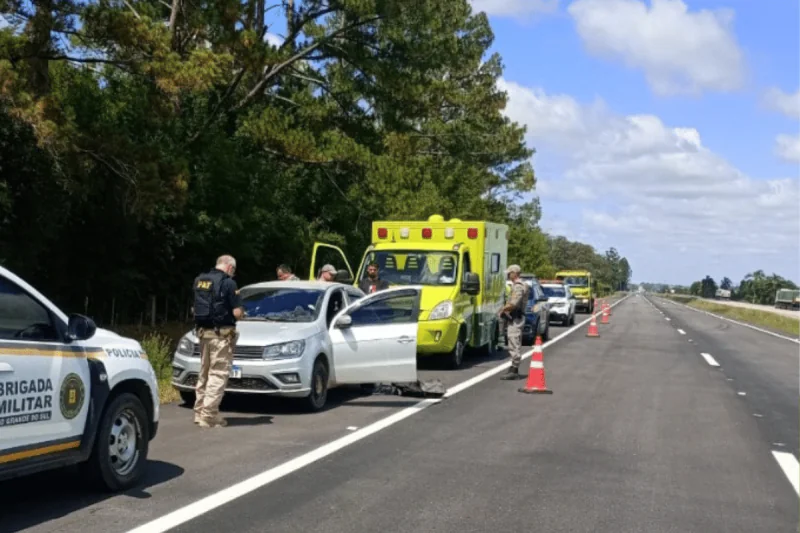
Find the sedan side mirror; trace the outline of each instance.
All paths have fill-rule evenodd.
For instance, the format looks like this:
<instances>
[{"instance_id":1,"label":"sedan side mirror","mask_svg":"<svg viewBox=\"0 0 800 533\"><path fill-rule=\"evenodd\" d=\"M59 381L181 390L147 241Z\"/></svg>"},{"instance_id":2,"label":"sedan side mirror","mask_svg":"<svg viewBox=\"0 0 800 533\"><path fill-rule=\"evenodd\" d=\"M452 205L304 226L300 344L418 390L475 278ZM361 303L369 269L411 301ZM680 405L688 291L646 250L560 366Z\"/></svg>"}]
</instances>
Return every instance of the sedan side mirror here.
<instances>
[{"instance_id":1,"label":"sedan side mirror","mask_svg":"<svg viewBox=\"0 0 800 533\"><path fill-rule=\"evenodd\" d=\"M71 314L69 318L67 330L67 334L70 341L76 341L87 340L94 336L97 328L96 325L92 319L83 315L77 314Z\"/></svg>"},{"instance_id":2,"label":"sedan side mirror","mask_svg":"<svg viewBox=\"0 0 800 533\"><path fill-rule=\"evenodd\" d=\"M341 315L335 322L335 328L340 329L345 329L351 327L352 323L352 317L349 315Z\"/></svg>"}]
</instances>

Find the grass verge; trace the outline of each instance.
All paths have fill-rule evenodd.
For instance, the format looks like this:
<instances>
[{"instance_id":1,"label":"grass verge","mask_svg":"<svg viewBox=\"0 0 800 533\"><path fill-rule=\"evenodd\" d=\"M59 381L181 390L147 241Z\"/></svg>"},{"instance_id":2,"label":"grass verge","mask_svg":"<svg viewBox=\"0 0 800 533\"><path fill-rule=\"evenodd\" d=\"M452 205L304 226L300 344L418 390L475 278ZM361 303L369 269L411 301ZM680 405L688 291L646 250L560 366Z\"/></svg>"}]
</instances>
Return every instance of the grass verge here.
<instances>
[{"instance_id":1,"label":"grass verge","mask_svg":"<svg viewBox=\"0 0 800 533\"><path fill-rule=\"evenodd\" d=\"M705 311L777 332L788 334L794 337L800 337L800 320L767 311L730 306L723 304L718 304L699 299L692 296L676 295L662 295L666 298L686 304L693 308Z\"/></svg>"},{"instance_id":2,"label":"grass verge","mask_svg":"<svg viewBox=\"0 0 800 533\"><path fill-rule=\"evenodd\" d=\"M173 342L167 335L160 333L147 333L140 341L158 378L158 382L160 401L163 404L175 402L179 399L179 394L171 384L172 364Z\"/></svg>"}]
</instances>

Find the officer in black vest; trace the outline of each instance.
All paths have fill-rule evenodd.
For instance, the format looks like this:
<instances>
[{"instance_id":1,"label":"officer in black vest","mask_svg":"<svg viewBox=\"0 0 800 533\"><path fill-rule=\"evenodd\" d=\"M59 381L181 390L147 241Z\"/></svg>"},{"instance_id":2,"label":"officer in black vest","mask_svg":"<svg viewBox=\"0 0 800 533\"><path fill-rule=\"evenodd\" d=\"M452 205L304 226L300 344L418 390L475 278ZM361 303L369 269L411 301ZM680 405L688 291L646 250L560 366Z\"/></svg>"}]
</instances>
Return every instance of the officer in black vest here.
<instances>
[{"instance_id":1,"label":"officer in black vest","mask_svg":"<svg viewBox=\"0 0 800 533\"><path fill-rule=\"evenodd\" d=\"M194 423L207 428L227 425L225 421L219 414L219 407L226 388L233 359L233 349L237 339L236 322L245 314L239 297L236 283L232 278L236 269L236 261L232 256L224 255L217 259L217 263L214 269L197 277L194 282L194 301L195 331L200 343L201 368L196 387L196 400L194 408Z\"/></svg>"}]
</instances>

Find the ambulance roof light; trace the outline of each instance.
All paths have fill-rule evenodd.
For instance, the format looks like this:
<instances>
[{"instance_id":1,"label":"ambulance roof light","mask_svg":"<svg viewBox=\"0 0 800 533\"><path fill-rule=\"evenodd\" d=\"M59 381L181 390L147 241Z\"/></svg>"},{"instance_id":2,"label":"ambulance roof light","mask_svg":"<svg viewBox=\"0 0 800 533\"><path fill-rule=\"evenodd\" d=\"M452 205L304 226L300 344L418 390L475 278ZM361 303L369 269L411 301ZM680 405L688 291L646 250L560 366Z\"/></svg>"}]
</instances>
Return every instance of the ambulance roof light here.
<instances>
[{"instance_id":1,"label":"ambulance roof light","mask_svg":"<svg viewBox=\"0 0 800 533\"><path fill-rule=\"evenodd\" d=\"M379 228L378 231L378 237L381 239L386 239L388 236L388 229L386 228Z\"/></svg>"},{"instance_id":2,"label":"ambulance roof light","mask_svg":"<svg viewBox=\"0 0 800 533\"><path fill-rule=\"evenodd\" d=\"M468 231L468 238L473 239L477 239L478 235L478 228L469 228Z\"/></svg>"},{"instance_id":3,"label":"ambulance roof light","mask_svg":"<svg viewBox=\"0 0 800 533\"><path fill-rule=\"evenodd\" d=\"M422 231L422 237L426 239L428 239L432 238L432 229L430 228L423 228Z\"/></svg>"},{"instance_id":4,"label":"ambulance roof light","mask_svg":"<svg viewBox=\"0 0 800 533\"><path fill-rule=\"evenodd\" d=\"M446 228L445 231L445 236L447 239L451 239L454 237L455 233L454 229L452 228Z\"/></svg>"}]
</instances>

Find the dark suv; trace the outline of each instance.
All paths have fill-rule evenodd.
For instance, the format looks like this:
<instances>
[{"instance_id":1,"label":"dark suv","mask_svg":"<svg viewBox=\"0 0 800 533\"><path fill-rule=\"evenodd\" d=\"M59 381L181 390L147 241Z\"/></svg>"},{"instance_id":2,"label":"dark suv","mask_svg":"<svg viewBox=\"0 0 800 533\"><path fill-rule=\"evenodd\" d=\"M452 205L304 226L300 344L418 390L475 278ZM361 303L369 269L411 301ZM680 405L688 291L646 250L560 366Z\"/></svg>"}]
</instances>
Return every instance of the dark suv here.
<instances>
[{"instance_id":1,"label":"dark suv","mask_svg":"<svg viewBox=\"0 0 800 533\"><path fill-rule=\"evenodd\" d=\"M532 345L535 341L536 335L540 335L544 343L549 339L549 316L550 306L547 295L544 292L539 282L534 276L523 274L522 279L530 285L531 289L528 302L526 306L526 317L522 339L523 345Z\"/></svg>"}]
</instances>

